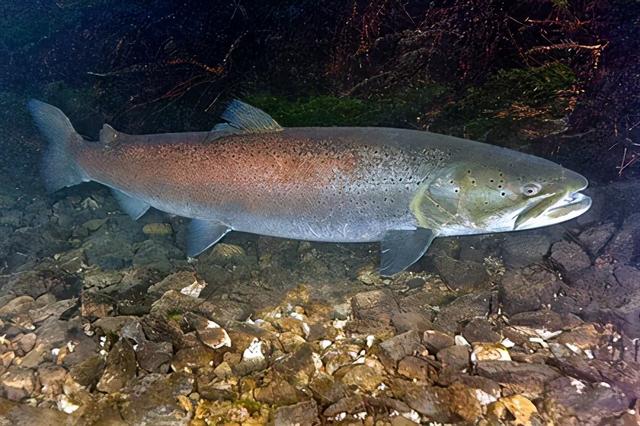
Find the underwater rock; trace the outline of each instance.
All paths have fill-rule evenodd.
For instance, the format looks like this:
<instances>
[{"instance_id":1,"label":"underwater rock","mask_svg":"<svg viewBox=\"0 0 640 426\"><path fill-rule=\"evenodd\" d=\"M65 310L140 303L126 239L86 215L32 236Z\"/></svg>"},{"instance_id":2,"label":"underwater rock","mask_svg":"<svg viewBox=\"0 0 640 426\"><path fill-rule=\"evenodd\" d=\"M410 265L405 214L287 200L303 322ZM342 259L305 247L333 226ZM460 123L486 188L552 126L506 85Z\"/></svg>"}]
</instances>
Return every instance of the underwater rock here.
<instances>
[{"instance_id":1,"label":"underwater rock","mask_svg":"<svg viewBox=\"0 0 640 426\"><path fill-rule=\"evenodd\" d=\"M81 296L81 307L80 311L82 317L91 320L109 317L114 311L116 301L111 297L102 293L94 291L84 291Z\"/></svg>"},{"instance_id":2,"label":"underwater rock","mask_svg":"<svg viewBox=\"0 0 640 426\"><path fill-rule=\"evenodd\" d=\"M553 356L548 362L559 369L564 373L573 377L590 382L605 382L620 389L626 394L629 399L640 397L640 364L636 362L628 362L622 361L610 363L599 359L594 359L579 348L569 345L550 342L549 346Z\"/></svg>"},{"instance_id":3,"label":"underwater rock","mask_svg":"<svg viewBox=\"0 0 640 426\"><path fill-rule=\"evenodd\" d=\"M491 360L477 362L476 369L477 373L481 376L493 380L501 385L505 393L512 394L521 394L526 397L531 399L535 399L540 397L544 391L545 384L561 376L560 372L552 367L542 364L537 364L521 363L513 361L502 361Z\"/></svg>"},{"instance_id":4,"label":"underwater rock","mask_svg":"<svg viewBox=\"0 0 640 426\"><path fill-rule=\"evenodd\" d=\"M380 351L379 356L380 360L387 370L391 371L395 370L398 362L405 357L412 354L420 349L421 344L419 332L415 331L410 331L399 335L398 335L384 341L379 344Z\"/></svg>"},{"instance_id":5,"label":"underwater rock","mask_svg":"<svg viewBox=\"0 0 640 426\"><path fill-rule=\"evenodd\" d=\"M144 267L150 269L163 273L170 273L173 269L177 259L179 263L187 264L183 252L176 247L165 241L152 239L143 241L135 246L135 255L133 255L133 263L134 267L140 268Z\"/></svg>"},{"instance_id":6,"label":"underwater rock","mask_svg":"<svg viewBox=\"0 0 640 426\"><path fill-rule=\"evenodd\" d=\"M21 366L11 365L5 373L0 376L0 385L4 395L10 400L15 401L19 401L32 395L36 389L38 384L35 373L32 369L20 367Z\"/></svg>"},{"instance_id":7,"label":"underwater rock","mask_svg":"<svg viewBox=\"0 0 640 426\"><path fill-rule=\"evenodd\" d=\"M504 240L501 246L502 252L501 252L505 265L511 268L521 268L532 264L541 262L543 258L549 251L551 244L550 238L544 234L537 232L533 233L527 232L525 233L508 233L504 235Z\"/></svg>"},{"instance_id":8,"label":"underwater rock","mask_svg":"<svg viewBox=\"0 0 640 426\"><path fill-rule=\"evenodd\" d=\"M362 320L373 320L390 324L393 314L399 312L399 306L392 293L385 290L373 290L371 291L356 294L351 300L351 304L354 318Z\"/></svg>"},{"instance_id":9,"label":"underwater rock","mask_svg":"<svg viewBox=\"0 0 640 426\"><path fill-rule=\"evenodd\" d=\"M521 395L512 395L501 398L497 401L490 404L487 408L487 413L490 420L496 424L502 424L507 422L519 425L534 425L538 426L543 424L542 419L539 415L536 406L528 399Z\"/></svg>"},{"instance_id":10,"label":"underwater rock","mask_svg":"<svg viewBox=\"0 0 640 426\"><path fill-rule=\"evenodd\" d=\"M342 383L336 380L330 375L323 372L318 372L309 384L309 388L313 393L314 398L320 402L324 406L331 405L347 395L348 391L347 387Z\"/></svg>"},{"instance_id":11,"label":"underwater rock","mask_svg":"<svg viewBox=\"0 0 640 426\"><path fill-rule=\"evenodd\" d=\"M392 388L395 394L403 401L419 413L427 417L432 421L444 423L453 423L463 421L473 421L482 415L482 409L472 390L467 388L462 385L455 385L445 388L430 386L421 386L413 383L396 380L392 384Z\"/></svg>"},{"instance_id":12,"label":"underwater rock","mask_svg":"<svg viewBox=\"0 0 640 426\"><path fill-rule=\"evenodd\" d=\"M132 383L129 391L136 398L130 398L120 403L120 413L125 424L134 425L188 425L193 412L187 411L181 401L185 401L186 396L193 392L194 384L193 376L183 373L175 373L168 375L150 374Z\"/></svg>"},{"instance_id":13,"label":"underwater rock","mask_svg":"<svg viewBox=\"0 0 640 426\"><path fill-rule=\"evenodd\" d=\"M320 424L319 420L317 416L318 412L318 408L316 403L314 400L310 400L287 406L279 407L273 412L273 420L275 425L288 426Z\"/></svg>"},{"instance_id":14,"label":"underwater rock","mask_svg":"<svg viewBox=\"0 0 640 426\"><path fill-rule=\"evenodd\" d=\"M359 389L364 392L371 392L377 388L384 380L383 373L384 369L380 363L371 363L369 364L356 364L345 366L336 371L334 375L335 378L347 386Z\"/></svg>"},{"instance_id":15,"label":"underwater rock","mask_svg":"<svg viewBox=\"0 0 640 426\"><path fill-rule=\"evenodd\" d=\"M133 248L129 241L125 238L117 234L105 233L100 234L95 234L84 243L83 246L87 260L90 265L96 265L104 270L111 270L122 269L131 265L133 254Z\"/></svg>"},{"instance_id":16,"label":"underwater rock","mask_svg":"<svg viewBox=\"0 0 640 426\"><path fill-rule=\"evenodd\" d=\"M539 266L531 266L521 270L507 271L500 282L499 293L504 310L507 314L512 315L523 312L532 311L539 309L544 305L552 304L556 294L560 288L560 282L556 275L544 268Z\"/></svg>"},{"instance_id":17,"label":"underwater rock","mask_svg":"<svg viewBox=\"0 0 640 426\"><path fill-rule=\"evenodd\" d=\"M591 266L591 260L588 255L578 244L564 241L561 241L554 244L551 249L550 260L553 264L557 266L561 271L569 273L579 271L587 268Z\"/></svg>"},{"instance_id":18,"label":"underwater rock","mask_svg":"<svg viewBox=\"0 0 640 426\"><path fill-rule=\"evenodd\" d=\"M192 271L180 271L166 276L160 281L150 286L147 290L148 293L164 294L166 292L170 290L179 291L193 283L198 281L197 275Z\"/></svg>"},{"instance_id":19,"label":"underwater rock","mask_svg":"<svg viewBox=\"0 0 640 426\"><path fill-rule=\"evenodd\" d=\"M162 237L174 234L170 223L150 223L145 225L144 224L142 231L145 235L157 237Z\"/></svg>"},{"instance_id":20,"label":"underwater rock","mask_svg":"<svg viewBox=\"0 0 640 426\"><path fill-rule=\"evenodd\" d=\"M474 318L467 323L462 331L462 334L468 342L472 343L476 342L495 343L500 342L502 339L501 335L497 332L493 330L492 324L487 320L483 318Z\"/></svg>"},{"instance_id":21,"label":"underwater rock","mask_svg":"<svg viewBox=\"0 0 640 426\"><path fill-rule=\"evenodd\" d=\"M121 390L134 379L136 372L136 361L135 352L131 344L124 338L120 338L113 346L108 354L104 371L96 387L100 391L106 393L113 393Z\"/></svg>"},{"instance_id":22,"label":"underwater rock","mask_svg":"<svg viewBox=\"0 0 640 426\"><path fill-rule=\"evenodd\" d=\"M412 380L430 383L434 382L438 376L438 371L440 367L437 363L432 360L411 356L405 356L398 364L397 370L400 375Z\"/></svg>"},{"instance_id":23,"label":"underwater rock","mask_svg":"<svg viewBox=\"0 0 640 426\"><path fill-rule=\"evenodd\" d=\"M489 279L488 273L482 263L466 260L459 260L446 256L437 256L434 260L435 266L438 273L447 284L454 289L466 292L485 287Z\"/></svg>"},{"instance_id":24,"label":"underwater rock","mask_svg":"<svg viewBox=\"0 0 640 426\"><path fill-rule=\"evenodd\" d=\"M423 333L422 342L423 344L431 354L435 354L442 349L451 346L455 344L453 337L449 335L436 330L428 330Z\"/></svg>"},{"instance_id":25,"label":"underwater rock","mask_svg":"<svg viewBox=\"0 0 640 426\"><path fill-rule=\"evenodd\" d=\"M443 371L449 374L460 372L468 368L469 368L470 358L470 350L469 346L455 345L444 348L437 352L436 359L441 362Z\"/></svg>"},{"instance_id":26,"label":"underwater rock","mask_svg":"<svg viewBox=\"0 0 640 426\"><path fill-rule=\"evenodd\" d=\"M462 323L470 320L476 317L484 317L490 314L492 309L498 306L497 299L497 292L493 291L487 291L483 292L477 292L465 295L457 298L452 302L441 309L433 323L434 328L452 334L458 331Z\"/></svg>"},{"instance_id":27,"label":"underwater rock","mask_svg":"<svg viewBox=\"0 0 640 426\"><path fill-rule=\"evenodd\" d=\"M549 419L560 419L567 424L592 425L601 425L605 419L610 418L612 424L618 424L615 419L628 409L628 400L622 392L604 383L589 384L570 377L560 377L546 384L543 406L544 412Z\"/></svg>"},{"instance_id":28,"label":"underwater rock","mask_svg":"<svg viewBox=\"0 0 640 426\"><path fill-rule=\"evenodd\" d=\"M52 364L45 364L38 367L37 374L41 387L41 391L48 399L55 399L63 393L63 385L68 374L66 369L60 366Z\"/></svg>"},{"instance_id":29,"label":"underwater rock","mask_svg":"<svg viewBox=\"0 0 640 426\"><path fill-rule=\"evenodd\" d=\"M607 255L613 261L624 264L630 263L640 252L640 213L637 212L630 215L625 219L623 224L619 231L614 235L604 249L603 253Z\"/></svg>"},{"instance_id":30,"label":"underwater rock","mask_svg":"<svg viewBox=\"0 0 640 426\"><path fill-rule=\"evenodd\" d=\"M85 359L71 367L69 372L71 376L79 385L91 388L95 386L102 375L106 363L104 358L99 355L94 355Z\"/></svg>"},{"instance_id":31,"label":"underwater rock","mask_svg":"<svg viewBox=\"0 0 640 426\"><path fill-rule=\"evenodd\" d=\"M608 222L609 223L600 224L589 227L580 233L578 237L580 241L592 256L597 256L614 234L616 231L616 227L614 223Z\"/></svg>"},{"instance_id":32,"label":"underwater rock","mask_svg":"<svg viewBox=\"0 0 640 426\"><path fill-rule=\"evenodd\" d=\"M14 318L20 315L25 315L30 311L34 304L35 300L30 296L18 296L9 301L5 305L0 307L0 318L9 320Z\"/></svg>"},{"instance_id":33,"label":"underwater rock","mask_svg":"<svg viewBox=\"0 0 640 426\"><path fill-rule=\"evenodd\" d=\"M20 404L1 398L0 399L0 417L6 425L24 426L29 425L64 425L72 423L71 417L63 412L53 409L32 406L25 404Z\"/></svg>"}]
</instances>

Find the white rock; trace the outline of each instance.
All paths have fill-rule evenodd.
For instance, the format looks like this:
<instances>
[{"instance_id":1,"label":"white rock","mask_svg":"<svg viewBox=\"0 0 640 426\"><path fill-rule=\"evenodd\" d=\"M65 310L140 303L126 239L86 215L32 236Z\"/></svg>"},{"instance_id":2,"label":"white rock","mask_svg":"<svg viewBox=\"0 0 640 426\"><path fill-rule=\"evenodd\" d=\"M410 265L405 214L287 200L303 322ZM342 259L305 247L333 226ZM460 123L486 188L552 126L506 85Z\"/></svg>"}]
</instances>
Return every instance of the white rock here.
<instances>
[{"instance_id":1,"label":"white rock","mask_svg":"<svg viewBox=\"0 0 640 426\"><path fill-rule=\"evenodd\" d=\"M196 280L192 284L185 287L180 290L180 293L189 296L196 298L198 298L202 290L206 287L206 283L204 281L200 281L200 282Z\"/></svg>"},{"instance_id":2,"label":"white rock","mask_svg":"<svg viewBox=\"0 0 640 426\"><path fill-rule=\"evenodd\" d=\"M262 343L258 338L254 338L248 348L244 350L242 358L243 361L261 361L265 358L262 352Z\"/></svg>"}]
</instances>

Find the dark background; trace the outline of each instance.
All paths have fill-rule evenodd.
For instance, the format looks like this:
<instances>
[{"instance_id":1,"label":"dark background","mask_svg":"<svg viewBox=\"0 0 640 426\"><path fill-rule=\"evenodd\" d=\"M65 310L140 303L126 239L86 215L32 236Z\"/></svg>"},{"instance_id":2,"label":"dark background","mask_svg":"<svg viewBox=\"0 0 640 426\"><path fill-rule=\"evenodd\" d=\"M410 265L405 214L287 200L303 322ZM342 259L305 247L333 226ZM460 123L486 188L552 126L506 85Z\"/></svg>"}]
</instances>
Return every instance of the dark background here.
<instances>
[{"instance_id":1,"label":"dark background","mask_svg":"<svg viewBox=\"0 0 640 426\"><path fill-rule=\"evenodd\" d=\"M639 174L636 159L640 150L640 2L630 0L586 1L550 0L499 1L491 0L438 1L408 0L243 0L197 1L11 0L0 4L0 120L5 157L28 157L39 148L23 106L27 97L36 96L60 106L83 133L93 137L104 120L127 132L158 132L211 128L217 121L216 117L229 99L239 97L262 107L284 125L386 125L427 129L514 147L556 159L596 179L607 180Z\"/></svg>"}]
</instances>

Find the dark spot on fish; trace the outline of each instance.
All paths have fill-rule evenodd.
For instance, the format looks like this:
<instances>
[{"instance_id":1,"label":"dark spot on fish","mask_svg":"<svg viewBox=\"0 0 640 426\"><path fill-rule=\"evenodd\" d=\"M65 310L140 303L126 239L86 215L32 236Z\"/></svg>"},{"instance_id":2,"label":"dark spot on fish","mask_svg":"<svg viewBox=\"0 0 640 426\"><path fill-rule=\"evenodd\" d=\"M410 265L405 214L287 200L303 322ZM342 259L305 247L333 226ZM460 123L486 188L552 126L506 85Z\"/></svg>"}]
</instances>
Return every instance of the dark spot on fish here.
<instances>
[{"instance_id":1,"label":"dark spot on fish","mask_svg":"<svg viewBox=\"0 0 640 426\"><path fill-rule=\"evenodd\" d=\"M501 196L503 197L507 195L506 194L505 192L501 192Z\"/></svg>"}]
</instances>

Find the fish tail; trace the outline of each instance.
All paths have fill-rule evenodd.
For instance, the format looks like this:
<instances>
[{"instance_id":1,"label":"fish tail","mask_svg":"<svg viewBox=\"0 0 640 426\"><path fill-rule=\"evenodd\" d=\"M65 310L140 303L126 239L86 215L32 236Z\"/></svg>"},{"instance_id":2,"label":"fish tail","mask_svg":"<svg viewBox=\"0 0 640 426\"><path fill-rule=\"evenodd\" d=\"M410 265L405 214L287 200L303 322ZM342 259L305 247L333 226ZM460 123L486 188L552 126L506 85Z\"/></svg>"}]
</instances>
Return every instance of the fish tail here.
<instances>
[{"instance_id":1,"label":"fish tail","mask_svg":"<svg viewBox=\"0 0 640 426\"><path fill-rule=\"evenodd\" d=\"M65 114L60 109L32 98L28 103L28 108L37 127L49 143L44 153L41 171L46 189L50 192L54 192L63 188L76 185L88 180L85 173L75 159L73 147L84 143L84 139L78 134Z\"/></svg>"}]
</instances>

